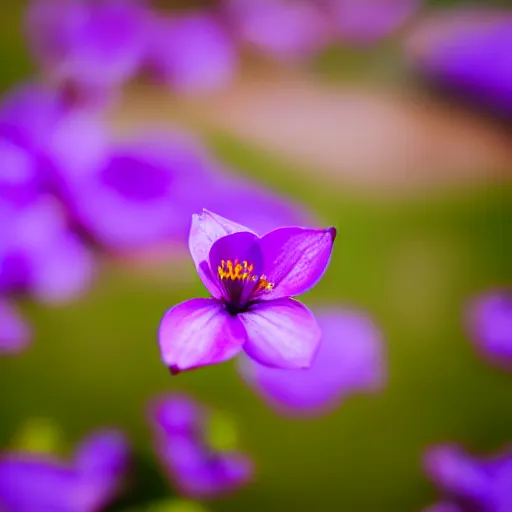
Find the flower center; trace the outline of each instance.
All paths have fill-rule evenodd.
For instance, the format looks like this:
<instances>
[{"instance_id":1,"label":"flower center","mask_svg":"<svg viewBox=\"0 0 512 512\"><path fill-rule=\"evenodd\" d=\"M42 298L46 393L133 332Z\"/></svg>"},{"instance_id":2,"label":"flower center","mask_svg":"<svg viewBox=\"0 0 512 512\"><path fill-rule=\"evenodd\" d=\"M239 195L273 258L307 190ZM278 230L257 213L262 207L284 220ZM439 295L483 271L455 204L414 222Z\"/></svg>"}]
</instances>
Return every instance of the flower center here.
<instances>
[{"instance_id":1,"label":"flower center","mask_svg":"<svg viewBox=\"0 0 512 512\"><path fill-rule=\"evenodd\" d=\"M263 273L261 276L253 275L254 265L245 260L241 262L237 259L233 260L221 260L221 264L218 267L218 274L221 280L225 280L228 279L232 281L249 281L258 283L257 284L254 291L261 291L265 290L269 291L274 288L274 283L268 281Z\"/></svg>"}]
</instances>

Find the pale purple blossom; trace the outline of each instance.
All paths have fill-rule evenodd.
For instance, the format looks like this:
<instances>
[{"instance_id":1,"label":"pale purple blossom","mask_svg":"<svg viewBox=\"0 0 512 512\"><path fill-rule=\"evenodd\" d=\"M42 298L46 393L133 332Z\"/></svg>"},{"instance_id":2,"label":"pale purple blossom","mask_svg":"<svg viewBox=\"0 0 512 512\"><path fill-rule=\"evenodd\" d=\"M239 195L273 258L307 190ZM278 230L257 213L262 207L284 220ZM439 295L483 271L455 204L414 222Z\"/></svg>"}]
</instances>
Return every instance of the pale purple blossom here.
<instances>
[{"instance_id":1,"label":"pale purple blossom","mask_svg":"<svg viewBox=\"0 0 512 512\"><path fill-rule=\"evenodd\" d=\"M393 33L400 28L416 14L423 0L324 0L325 5L336 37L340 42L364 46L374 44Z\"/></svg>"},{"instance_id":2,"label":"pale purple blossom","mask_svg":"<svg viewBox=\"0 0 512 512\"><path fill-rule=\"evenodd\" d=\"M171 308L165 315L160 325L159 340L162 360L173 373L201 366L223 362L237 355L241 350L261 364L278 368L306 368L310 366L319 347L321 332L312 312L302 304L290 298L306 292L318 282L328 266L336 233L335 228L317 229L286 227L275 229L262 237L245 227L205 210L201 215L193 215L189 241L190 251L200 278L212 297L192 299Z\"/></svg>"},{"instance_id":3,"label":"pale purple blossom","mask_svg":"<svg viewBox=\"0 0 512 512\"><path fill-rule=\"evenodd\" d=\"M206 434L205 425L207 418L207 411L192 399L184 395L170 395L157 401L151 406L150 419L155 432L155 448L169 478L183 495L199 499L211 498L233 492L249 483L253 473L253 462L244 454L235 451L221 452L210 448L205 441Z\"/></svg>"},{"instance_id":4,"label":"pale purple blossom","mask_svg":"<svg viewBox=\"0 0 512 512\"><path fill-rule=\"evenodd\" d=\"M479 351L488 359L497 364L512 370L512 289L498 289L484 294L472 301L468 309L467 320L469 335Z\"/></svg>"},{"instance_id":5,"label":"pale purple blossom","mask_svg":"<svg viewBox=\"0 0 512 512\"><path fill-rule=\"evenodd\" d=\"M225 9L238 39L257 50L280 60L288 60L295 61L310 57L323 50L331 41L331 36L328 20L321 8L313 2L302 0L226 0Z\"/></svg>"},{"instance_id":6,"label":"pale purple blossom","mask_svg":"<svg viewBox=\"0 0 512 512\"><path fill-rule=\"evenodd\" d=\"M129 456L128 444L123 435L116 431L102 431L88 437L78 448L73 459L68 461L52 456L26 452L8 452L0 456L0 508L7 511L18 512L97 512L101 510L117 496L121 489L122 480L128 470Z\"/></svg>"},{"instance_id":7,"label":"pale purple blossom","mask_svg":"<svg viewBox=\"0 0 512 512\"><path fill-rule=\"evenodd\" d=\"M135 0L100 0L92 2L87 0L32 0L26 15L25 32L34 58L53 83L81 99L100 97L105 93L109 94L133 76L139 69L145 54L147 43L147 12L143 1Z\"/></svg>"},{"instance_id":8,"label":"pale purple blossom","mask_svg":"<svg viewBox=\"0 0 512 512\"><path fill-rule=\"evenodd\" d=\"M375 392L382 389L385 381L384 350L381 334L367 315L356 311L340 309L327 309L314 312L322 331L322 340L317 354L310 368L303 370L282 370L263 366L248 358L240 359L240 368L242 375L272 407L283 413L295 415L308 415L322 413L334 408L349 395L362 392Z\"/></svg>"},{"instance_id":9,"label":"pale purple blossom","mask_svg":"<svg viewBox=\"0 0 512 512\"><path fill-rule=\"evenodd\" d=\"M512 60L510 56L512 52L512 11L487 8L467 7L437 13L418 26L407 42L407 50L410 61L417 70L433 82L468 99L492 109L502 115L510 117L512 113Z\"/></svg>"},{"instance_id":10,"label":"pale purple blossom","mask_svg":"<svg viewBox=\"0 0 512 512\"><path fill-rule=\"evenodd\" d=\"M190 11L183 13L175 13L164 16L155 16L151 32L151 41L148 51L148 65L156 77L177 92L194 93L203 93L217 90L229 84L233 78L237 68L237 53L236 48L227 31L215 14L205 11Z\"/></svg>"},{"instance_id":11,"label":"pale purple blossom","mask_svg":"<svg viewBox=\"0 0 512 512\"><path fill-rule=\"evenodd\" d=\"M30 326L24 321L17 311L7 300L0 297L0 355L18 354L26 349L30 342L32 334Z\"/></svg>"},{"instance_id":12,"label":"pale purple blossom","mask_svg":"<svg viewBox=\"0 0 512 512\"><path fill-rule=\"evenodd\" d=\"M468 454L460 447L456 445L441 445L428 450L424 459L425 471L447 498L435 511L464 511L469 510L477 512L508 512L512 509L512 452L509 448L498 455L482 458Z\"/></svg>"},{"instance_id":13,"label":"pale purple blossom","mask_svg":"<svg viewBox=\"0 0 512 512\"><path fill-rule=\"evenodd\" d=\"M16 207L0 202L0 291L4 293L26 292L43 301L60 302L74 298L90 284L93 274L93 262L91 254L77 235L69 229L65 213L59 203L53 197L41 195L38 199L22 207Z\"/></svg>"}]
</instances>

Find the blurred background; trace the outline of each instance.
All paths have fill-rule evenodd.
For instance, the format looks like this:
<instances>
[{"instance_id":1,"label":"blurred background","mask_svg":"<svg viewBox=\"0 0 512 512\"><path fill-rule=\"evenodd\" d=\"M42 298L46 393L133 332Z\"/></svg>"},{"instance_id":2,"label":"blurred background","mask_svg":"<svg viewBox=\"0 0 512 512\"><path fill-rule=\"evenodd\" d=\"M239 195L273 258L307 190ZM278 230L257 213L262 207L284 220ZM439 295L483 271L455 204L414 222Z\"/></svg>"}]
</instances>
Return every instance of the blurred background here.
<instances>
[{"instance_id":1,"label":"blurred background","mask_svg":"<svg viewBox=\"0 0 512 512\"><path fill-rule=\"evenodd\" d=\"M129 488L106 510L148 510L152 502L180 499L176 487L165 476L154 452L146 406L153 397L174 391L186 392L224 419L207 434L216 448L237 448L252 457L256 468L253 480L234 494L203 502L204 510L347 510L361 512L418 512L440 496L422 468L422 452L436 443L457 442L478 453L496 453L512 440L512 375L476 351L466 320L467 307L475 297L511 284L512 164L512 13L509 2L372 0L213 2L161 1L143 5L153 13L149 50L130 68L110 45L131 45L130 28L117 21L89 38L106 41L104 49L75 60L63 57L91 41L71 38L73 23L64 24L67 2L53 1L55 13L41 0L33 4L4 0L0 12L0 89L7 105L16 89L30 81L59 94L72 123L41 130L60 133L36 148L58 170L51 173L52 196L66 212L65 221L95 266L72 292L54 297L29 284L5 288L4 297L33 332L22 352L0 358L0 448L21 450L20 435L31 424L31 435L64 454L91 430L110 425L124 431L133 445L134 461ZM311 308L335 307L355 309L369 316L382 335L386 381L376 393L351 393L328 413L299 419L274 412L240 377L236 361L171 376L160 360L156 334L163 313L173 305L193 297L207 296L188 254L186 238L191 213L205 207L263 231L285 224L336 226L339 232L330 266L322 281L301 299ZM108 130L108 147L94 165L103 166L112 146L158 129L179 132L206 160L200 165L229 172L229 184L217 175L193 178L193 185L168 200L188 204L181 224L150 235L124 233L123 223L135 223L139 213L109 212L101 191L80 178L67 179L65 167L76 177L99 145L85 126L92 120ZM27 131L46 114L21 108L10 116L4 107L0 125ZM159 30L193 11L217 24L215 30L198 22ZM18 236L17 220L9 216L0 220L4 240ZM35 417L53 423L58 442L33 427ZM0 156L0 173L17 182L11 159ZM54 264L52 283L76 264L71 260ZM118 219L103 230L99 216ZM131 179L128 173L117 178L119 188ZM145 187L145 173L135 186L139 192ZM191 173L181 157L173 163Z\"/></svg>"}]
</instances>

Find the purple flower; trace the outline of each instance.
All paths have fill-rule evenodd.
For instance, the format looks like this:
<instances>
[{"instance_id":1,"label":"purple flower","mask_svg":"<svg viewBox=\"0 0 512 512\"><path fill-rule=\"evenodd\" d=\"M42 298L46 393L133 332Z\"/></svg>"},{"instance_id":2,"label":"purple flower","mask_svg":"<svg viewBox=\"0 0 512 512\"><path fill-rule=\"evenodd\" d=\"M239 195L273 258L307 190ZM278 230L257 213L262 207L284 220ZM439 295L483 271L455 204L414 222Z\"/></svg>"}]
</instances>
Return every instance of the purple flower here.
<instances>
[{"instance_id":1,"label":"purple flower","mask_svg":"<svg viewBox=\"0 0 512 512\"><path fill-rule=\"evenodd\" d=\"M145 249L175 240L185 241L190 228L190 219L193 212L205 207L217 208L226 215L235 214L238 221L254 221L257 228L274 227L280 223L300 220L299 209L266 191L223 172L196 140L184 134L163 130L150 129L143 134L124 141L113 141L105 126L97 118L85 115L74 115L66 118L54 132L50 153L51 159L57 169L59 186L73 215L80 225L104 246L117 250Z\"/></svg>"},{"instance_id":2,"label":"purple flower","mask_svg":"<svg viewBox=\"0 0 512 512\"><path fill-rule=\"evenodd\" d=\"M35 201L23 207L13 207L0 201L0 291L5 292L25 291L44 301L64 301L72 298L88 286L92 278L93 264L91 255L76 235L68 229L64 213L58 203L52 197L42 196Z\"/></svg>"},{"instance_id":3,"label":"purple flower","mask_svg":"<svg viewBox=\"0 0 512 512\"><path fill-rule=\"evenodd\" d=\"M421 4L421 0L325 0L326 5L334 31L342 42L364 45L373 44L390 35L399 28L417 12Z\"/></svg>"},{"instance_id":4,"label":"purple flower","mask_svg":"<svg viewBox=\"0 0 512 512\"><path fill-rule=\"evenodd\" d=\"M454 506L459 506L461 511L468 509L478 512L507 512L512 509L512 451L509 450L500 455L484 459L479 459L467 454L459 447L455 445L436 446L427 452L425 458L425 468L428 475L448 496L450 500L442 507L448 507L448 503L453 503L454 510L460 510ZM448 508L440 508L439 510L451 510Z\"/></svg>"},{"instance_id":5,"label":"purple flower","mask_svg":"<svg viewBox=\"0 0 512 512\"><path fill-rule=\"evenodd\" d=\"M122 478L127 470L128 460L128 449L127 442L121 434L115 431L102 431L86 439L78 449L73 462L62 461L53 457L22 452L7 453L0 457L0 508L14 512L95 512L104 508L119 492Z\"/></svg>"},{"instance_id":6,"label":"purple flower","mask_svg":"<svg viewBox=\"0 0 512 512\"><path fill-rule=\"evenodd\" d=\"M468 312L468 323L471 336L478 349L490 360L512 370L512 289L501 289L483 295L472 302Z\"/></svg>"},{"instance_id":7,"label":"purple flower","mask_svg":"<svg viewBox=\"0 0 512 512\"><path fill-rule=\"evenodd\" d=\"M498 111L502 114L510 116L512 112L512 63L510 57L512 50L512 11L487 10L473 8L455 10L451 12L443 12L422 24L411 37L408 43L408 51L411 61L424 74L443 86L457 92Z\"/></svg>"},{"instance_id":8,"label":"purple flower","mask_svg":"<svg viewBox=\"0 0 512 512\"><path fill-rule=\"evenodd\" d=\"M311 229L296 227L279 228L261 237L245 227L205 210L202 214L193 216L189 242L190 251L200 277L212 297L189 300L170 309L165 315L160 325L159 338L162 359L173 373L230 359L243 349L249 356L264 365L280 368L308 368L317 351L321 335L320 329L311 311L290 297L304 293L319 281L329 262L336 233L335 228Z\"/></svg>"},{"instance_id":9,"label":"purple flower","mask_svg":"<svg viewBox=\"0 0 512 512\"><path fill-rule=\"evenodd\" d=\"M110 91L133 76L141 64L147 46L147 15L143 1L103 0L92 2L85 0L33 0L27 11L26 20L26 34L34 57L53 82L78 94L90 94L94 96L105 91Z\"/></svg>"},{"instance_id":10,"label":"purple flower","mask_svg":"<svg viewBox=\"0 0 512 512\"><path fill-rule=\"evenodd\" d=\"M327 20L320 8L312 2L301 0L226 0L226 11L232 22L235 32L240 39L263 52L282 60L298 60L309 57L322 50L328 45L331 40Z\"/></svg>"},{"instance_id":11,"label":"purple flower","mask_svg":"<svg viewBox=\"0 0 512 512\"><path fill-rule=\"evenodd\" d=\"M4 299L0 298L0 355L13 354L17 354L23 351L29 344L31 337L31 329L18 314L16 310Z\"/></svg>"},{"instance_id":12,"label":"purple flower","mask_svg":"<svg viewBox=\"0 0 512 512\"><path fill-rule=\"evenodd\" d=\"M235 46L218 20L210 13L197 11L179 15L174 14L165 18L155 17L154 26L152 32L152 40L149 50L148 63L158 77L177 91L191 93L200 93L218 89L228 84L232 79L236 70L237 58Z\"/></svg>"},{"instance_id":13,"label":"purple flower","mask_svg":"<svg viewBox=\"0 0 512 512\"><path fill-rule=\"evenodd\" d=\"M315 314L322 331L322 341L316 357L308 370L281 370L260 365L249 359L241 359L240 368L243 376L272 406L285 413L298 414L312 414L324 412L335 406L349 394L365 390L370 391L380 390L385 378L383 366L383 351L381 335L368 317L358 312L332 309Z\"/></svg>"},{"instance_id":14,"label":"purple flower","mask_svg":"<svg viewBox=\"0 0 512 512\"><path fill-rule=\"evenodd\" d=\"M154 426L156 438L156 449L170 478L177 486L182 494L199 499L209 498L230 493L247 484L254 473L252 463L248 457L238 452L217 452L208 447L204 442L205 434L204 427L206 419L205 411L189 398L181 395L171 395L156 402L151 409L151 421Z\"/></svg>"}]
</instances>

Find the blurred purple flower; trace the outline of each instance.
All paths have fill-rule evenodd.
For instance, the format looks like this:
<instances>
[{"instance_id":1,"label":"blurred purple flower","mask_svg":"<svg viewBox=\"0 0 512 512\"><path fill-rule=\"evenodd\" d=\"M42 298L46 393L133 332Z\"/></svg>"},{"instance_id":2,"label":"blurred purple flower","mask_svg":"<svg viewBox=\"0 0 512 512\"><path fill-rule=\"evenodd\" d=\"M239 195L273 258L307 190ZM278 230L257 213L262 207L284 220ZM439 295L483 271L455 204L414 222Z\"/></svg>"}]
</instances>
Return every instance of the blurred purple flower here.
<instances>
[{"instance_id":1,"label":"blurred purple flower","mask_svg":"<svg viewBox=\"0 0 512 512\"><path fill-rule=\"evenodd\" d=\"M170 309L165 315L160 325L159 338L162 359L173 373L201 366L223 362L233 357L243 349L249 356L264 365L280 368L309 368L318 348L321 335L320 329L311 311L290 297L304 293L318 282L325 271L329 262L336 233L335 228L311 229L296 227L279 228L261 237L245 227L205 210L202 214L193 216L189 242L190 251L200 278L212 297L189 300Z\"/></svg>"},{"instance_id":2,"label":"blurred purple flower","mask_svg":"<svg viewBox=\"0 0 512 512\"><path fill-rule=\"evenodd\" d=\"M419 10L422 0L324 0L334 32L342 42L360 45L371 45L390 35L398 29L406 22Z\"/></svg>"},{"instance_id":3,"label":"blurred purple flower","mask_svg":"<svg viewBox=\"0 0 512 512\"><path fill-rule=\"evenodd\" d=\"M141 65L147 47L147 16L144 1L104 0L93 2L85 0L33 0L28 9L26 16L26 34L35 59L54 83L79 95L94 96L112 91L134 75Z\"/></svg>"},{"instance_id":4,"label":"blurred purple flower","mask_svg":"<svg viewBox=\"0 0 512 512\"><path fill-rule=\"evenodd\" d=\"M313 2L300 0L226 0L226 12L231 21L234 31L238 38L261 51L281 60L298 60L309 57L321 51L330 43L331 39L327 19L323 14L321 9Z\"/></svg>"},{"instance_id":5,"label":"blurred purple flower","mask_svg":"<svg viewBox=\"0 0 512 512\"><path fill-rule=\"evenodd\" d=\"M427 508L428 509L423 509L423 511L421 512L464 512L464 510L462 509L457 505L450 503L439 503Z\"/></svg>"},{"instance_id":6,"label":"blurred purple flower","mask_svg":"<svg viewBox=\"0 0 512 512\"><path fill-rule=\"evenodd\" d=\"M425 468L428 475L449 497L449 503L453 503L454 507L459 506L461 511L470 510L477 512L507 512L512 510L512 451L509 450L500 455L484 459L479 459L467 454L459 447L455 445L442 445L430 449L425 456ZM440 508L440 510L451 510L448 508ZM448 507L447 503L443 507Z\"/></svg>"},{"instance_id":7,"label":"blurred purple flower","mask_svg":"<svg viewBox=\"0 0 512 512\"><path fill-rule=\"evenodd\" d=\"M152 406L150 420L154 427L156 438L156 450L170 478L184 495L198 499L210 498L230 493L244 486L251 480L253 472L252 462L247 456L237 452L217 452L205 444L205 411L190 398L180 395L171 395L158 401Z\"/></svg>"},{"instance_id":8,"label":"blurred purple flower","mask_svg":"<svg viewBox=\"0 0 512 512\"><path fill-rule=\"evenodd\" d=\"M281 370L260 365L248 358L240 359L240 369L243 377L274 407L283 413L298 414L316 414L324 412L334 407L348 395L363 391L375 391L382 388L385 378L383 349L381 336L369 317L357 312L338 309L316 312L316 316L322 331L322 340L317 355L309 369L305 370Z\"/></svg>"},{"instance_id":9,"label":"blurred purple flower","mask_svg":"<svg viewBox=\"0 0 512 512\"><path fill-rule=\"evenodd\" d=\"M74 461L70 463L45 455L24 452L6 453L0 457L0 509L8 511L19 512L96 512L103 509L119 492L121 481L128 468L128 445L123 436L115 431L103 431L87 438L77 451Z\"/></svg>"},{"instance_id":10,"label":"blurred purple flower","mask_svg":"<svg viewBox=\"0 0 512 512\"><path fill-rule=\"evenodd\" d=\"M16 207L0 202L0 292L29 292L42 301L64 301L72 298L82 291L91 281L93 270L93 264L91 255L76 235L68 229L64 213L58 203L50 197L42 196L35 201L23 207Z\"/></svg>"},{"instance_id":11,"label":"blurred purple flower","mask_svg":"<svg viewBox=\"0 0 512 512\"><path fill-rule=\"evenodd\" d=\"M24 321L13 307L4 299L0 297L0 355L13 354L17 354L23 351L29 345L31 338L31 329Z\"/></svg>"},{"instance_id":12,"label":"blurred purple flower","mask_svg":"<svg viewBox=\"0 0 512 512\"><path fill-rule=\"evenodd\" d=\"M178 15L174 14L167 17L155 17L148 57L148 64L158 78L179 92L194 93L202 93L218 89L229 84L235 74L237 63L236 47L223 27L213 14L198 11Z\"/></svg>"},{"instance_id":13,"label":"blurred purple flower","mask_svg":"<svg viewBox=\"0 0 512 512\"><path fill-rule=\"evenodd\" d=\"M408 53L411 61L421 72L440 85L462 94L507 116L512 115L512 60L510 56L512 52L512 11L505 11L477 8L468 8L445 12L441 12L425 22L413 33L408 42Z\"/></svg>"},{"instance_id":14,"label":"blurred purple flower","mask_svg":"<svg viewBox=\"0 0 512 512\"><path fill-rule=\"evenodd\" d=\"M489 359L512 370L512 289L501 289L486 294L473 301L468 312L468 324L471 336L478 349Z\"/></svg>"},{"instance_id":15,"label":"blurred purple flower","mask_svg":"<svg viewBox=\"0 0 512 512\"><path fill-rule=\"evenodd\" d=\"M143 134L122 142L113 141L104 124L94 117L81 114L67 117L55 130L49 154L58 174L61 189L69 208L80 225L104 246L118 250L149 248L175 240L184 241L189 231L191 214L204 207L215 207L227 215L233 214L237 220L254 222L256 228L276 227L280 223L293 223L305 217L299 208L260 187L255 187L251 182L235 178L221 170L198 142L185 134L159 129L150 129Z\"/></svg>"}]
</instances>

